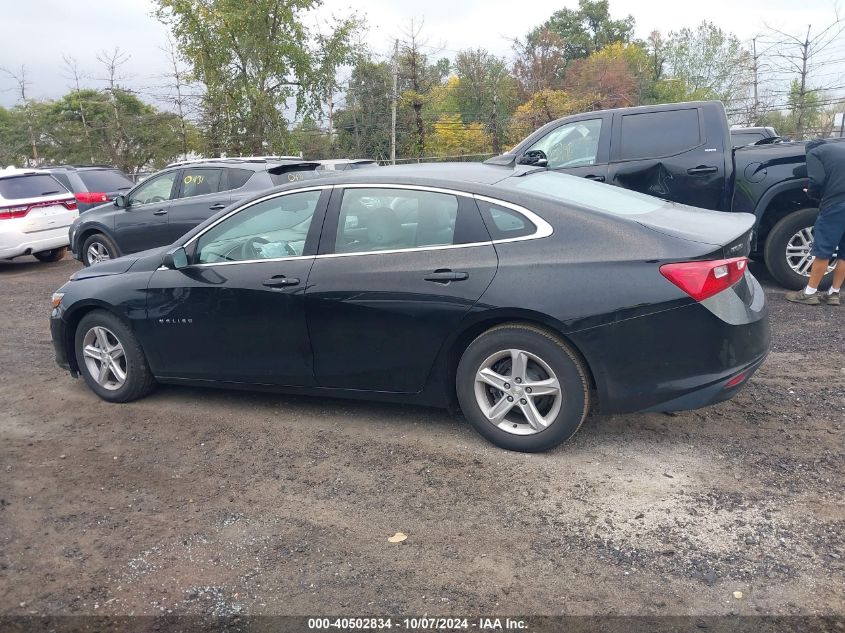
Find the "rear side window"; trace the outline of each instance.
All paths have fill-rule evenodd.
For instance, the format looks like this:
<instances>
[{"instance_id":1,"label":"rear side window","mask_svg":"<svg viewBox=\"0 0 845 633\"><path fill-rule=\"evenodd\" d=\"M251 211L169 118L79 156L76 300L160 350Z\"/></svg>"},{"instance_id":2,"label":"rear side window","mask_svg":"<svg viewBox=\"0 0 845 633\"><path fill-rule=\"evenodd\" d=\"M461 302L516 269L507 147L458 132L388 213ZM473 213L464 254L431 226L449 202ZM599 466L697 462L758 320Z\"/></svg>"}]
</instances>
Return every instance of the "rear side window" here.
<instances>
[{"instance_id":1,"label":"rear side window","mask_svg":"<svg viewBox=\"0 0 845 633\"><path fill-rule=\"evenodd\" d=\"M527 236L536 232L536 226L520 213L502 206L479 200L478 204L484 221L493 240L497 240Z\"/></svg>"},{"instance_id":2,"label":"rear side window","mask_svg":"<svg viewBox=\"0 0 845 633\"><path fill-rule=\"evenodd\" d=\"M294 182L300 182L305 180L319 177L319 174L313 169L306 170L295 170L285 171L281 173L269 173L271 180L274 186L282 185Z\"/></svg>"},{"instance_id":3,"label":"rear side window","mask_svg":"<svg viewBox=\"0 0 845 633\"><path fill-rule=\"evenodd\" d=\"M246 183L255 172L248 170L231 168L226 170L228 179L225 189L228 190L237 189L245 185Z\"/></svg>"},{"instance_id":4,"label":"rear side window","mask_svg":"<svg viewBox=\"0 0 845 633\"><path fill-rule=\"evenodd\" d=\"M340 253L368 252L454 244L459 204L457 197L453 195L419 190L354 188L345 191L341 205L335 252Z\"/></svg>"},{"instance_id":5,"label":"rear side window","mask_svg":"<svg viewBox=\"0 0 845 633\"><path fill-rule=\"evenodd\" d=\"M678 110L626 115L622 116L621 129L621 137L620 160L627 160L674 155L693 148L701 143L698 110L693 108Z\"/></svg>"},{"instance_id":6,"label":"rear side window","mask_svg":"<svg viewBox=\"0 0 845 633\"><path fill-rule=\"evenodd\" d=\"M5 178L0 178L0 195L2 198L12 200L68 193L68 190L53 177L46 174L32 174Z\"/></svg>"},{"instance_id":7,"label":"rear side window","mask_svg":"<svg viewBox=\"0 0 845 633\"><path fill-rule=\"evenodd\" d=\"M186 198L220 192L220 182L222 169L188 168L183 171L181 188L179 198Z\"/></svg>"},{"instance_id":8,"label":"rear side window","mask_svg":"<svg viewBox=\"0 0 845 633\"><path fill-rule=\"evenodd\" d=\"M128 190L134 186L133 182L121 172L117 170L91 170L77 172L79 177L83 182L89 192L101 192L108 193Z\"/></svg>"}]
</instances>

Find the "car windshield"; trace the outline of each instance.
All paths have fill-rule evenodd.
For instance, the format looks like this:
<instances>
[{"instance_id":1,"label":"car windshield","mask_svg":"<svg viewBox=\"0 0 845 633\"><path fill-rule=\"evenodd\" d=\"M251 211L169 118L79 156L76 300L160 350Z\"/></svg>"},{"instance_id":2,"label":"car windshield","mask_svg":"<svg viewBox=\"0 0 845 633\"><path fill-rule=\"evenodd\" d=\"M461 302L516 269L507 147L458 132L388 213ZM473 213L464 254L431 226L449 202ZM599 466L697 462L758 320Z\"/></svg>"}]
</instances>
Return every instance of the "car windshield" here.
<instances>
[{"instance_id":1,"label":"car windshield","mask_svg":"<svg viewBox=\"0 0 845 633\"><path fill-rule=\"evenodd\" d=\"M614 215L637 215L652 212L669 204L665 200L613 186L570 175L549 171L527 173L523 176L507 178L498 185L540 195L560 202Z\"/></svg>"},{"instance_id":2,"label":"car windshield","mask_svg":"<svg viewBox=\"0 0 845 633\"><path fill-rule=\"evenodd\" d=\"M6 178L0 178L0 197L7 199L15 199L34 198L42 196L53 195L68 193L67 189L51 176L46 174L31 174Z\"/></svg>"},{"instance_id":3,"label":"car windshield","mask_svg":"<svg viewBox=\"0 0 845 633\"><path fill-rule=\"evenodd\" d=\"M110 192L129 190L134 184L131 180L118 170L104 170L91 170L78 172L78 174L89 191L96 192Z\"/></svg>"}]
</instances>

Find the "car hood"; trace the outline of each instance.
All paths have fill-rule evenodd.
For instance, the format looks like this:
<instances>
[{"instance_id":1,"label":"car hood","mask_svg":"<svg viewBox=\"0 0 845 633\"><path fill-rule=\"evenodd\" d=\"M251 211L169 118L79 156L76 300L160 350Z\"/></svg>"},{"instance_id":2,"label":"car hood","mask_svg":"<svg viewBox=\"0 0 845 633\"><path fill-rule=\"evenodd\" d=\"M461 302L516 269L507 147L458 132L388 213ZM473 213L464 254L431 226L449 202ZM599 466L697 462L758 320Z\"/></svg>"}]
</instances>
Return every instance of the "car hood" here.
<instances>
[{"instance_id":1,"label":"car hood","mask_svg":"<svg viewBox=\"0 0 845 633\"><path fill-rule=\"evenodd\" d=\"M161 265L164 255L171 246L164 246L102 262L80 270L71 276L70 280L77 280L121 274L129 271L138 272L153 271Z\"/></svg>"}]
</instances>

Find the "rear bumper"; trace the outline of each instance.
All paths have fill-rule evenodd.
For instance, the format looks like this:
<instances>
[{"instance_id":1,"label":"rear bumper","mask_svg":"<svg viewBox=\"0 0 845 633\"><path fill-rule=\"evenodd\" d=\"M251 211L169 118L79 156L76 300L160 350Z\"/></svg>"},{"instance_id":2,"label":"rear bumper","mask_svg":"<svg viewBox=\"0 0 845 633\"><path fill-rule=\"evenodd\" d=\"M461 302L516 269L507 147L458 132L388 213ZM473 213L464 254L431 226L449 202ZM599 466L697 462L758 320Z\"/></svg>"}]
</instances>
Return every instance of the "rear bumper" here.
<instances>
[{"instance_id":1,"label":"rear bumper","mask_svg":"<svg viewBox=\"0 0 845 633\"><path fill-rule=\"evenodd\" d=\"M0 258L9 258L69 246L68 226L64 226L42 231L29 233L14 231L6 231L0 232Z\"/></svg>"},{"instance_id":2,"label":"rear bumper","mask_svg":"<svg viewBox=\"0 0 845 633\"><path fill-rule=\"evenodd\" d=\"M729 399L738 392L765 359L770 347L768 312L763 291L754 277L747 273L745 283L701 303L696 303L575 333L570 337L584 354L594 374L601 412L611 413L643 411L673 411L699 408Z\"/></svg>"}]
</instances>

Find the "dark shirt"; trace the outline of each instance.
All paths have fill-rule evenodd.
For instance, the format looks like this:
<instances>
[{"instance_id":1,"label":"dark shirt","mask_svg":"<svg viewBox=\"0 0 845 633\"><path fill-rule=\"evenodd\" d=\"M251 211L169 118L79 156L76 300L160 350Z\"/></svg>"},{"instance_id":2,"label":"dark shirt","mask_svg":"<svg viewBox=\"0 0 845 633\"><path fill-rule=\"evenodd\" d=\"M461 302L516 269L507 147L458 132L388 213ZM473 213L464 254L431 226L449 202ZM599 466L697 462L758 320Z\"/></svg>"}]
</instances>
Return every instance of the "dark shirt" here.
<instances>
[{"instance_id":1,"label":"dark shirt","mask_svg":"<svg viewBox=\"0 0 845 633\"><path fill-rule=\"evenodd\" d=\"M845 142L811 141L807 146L807 170L809 179L808 194L811 198L820 199L819 209L823 210L840 203L845 203Z\"/></svg>"}]
</instances>

